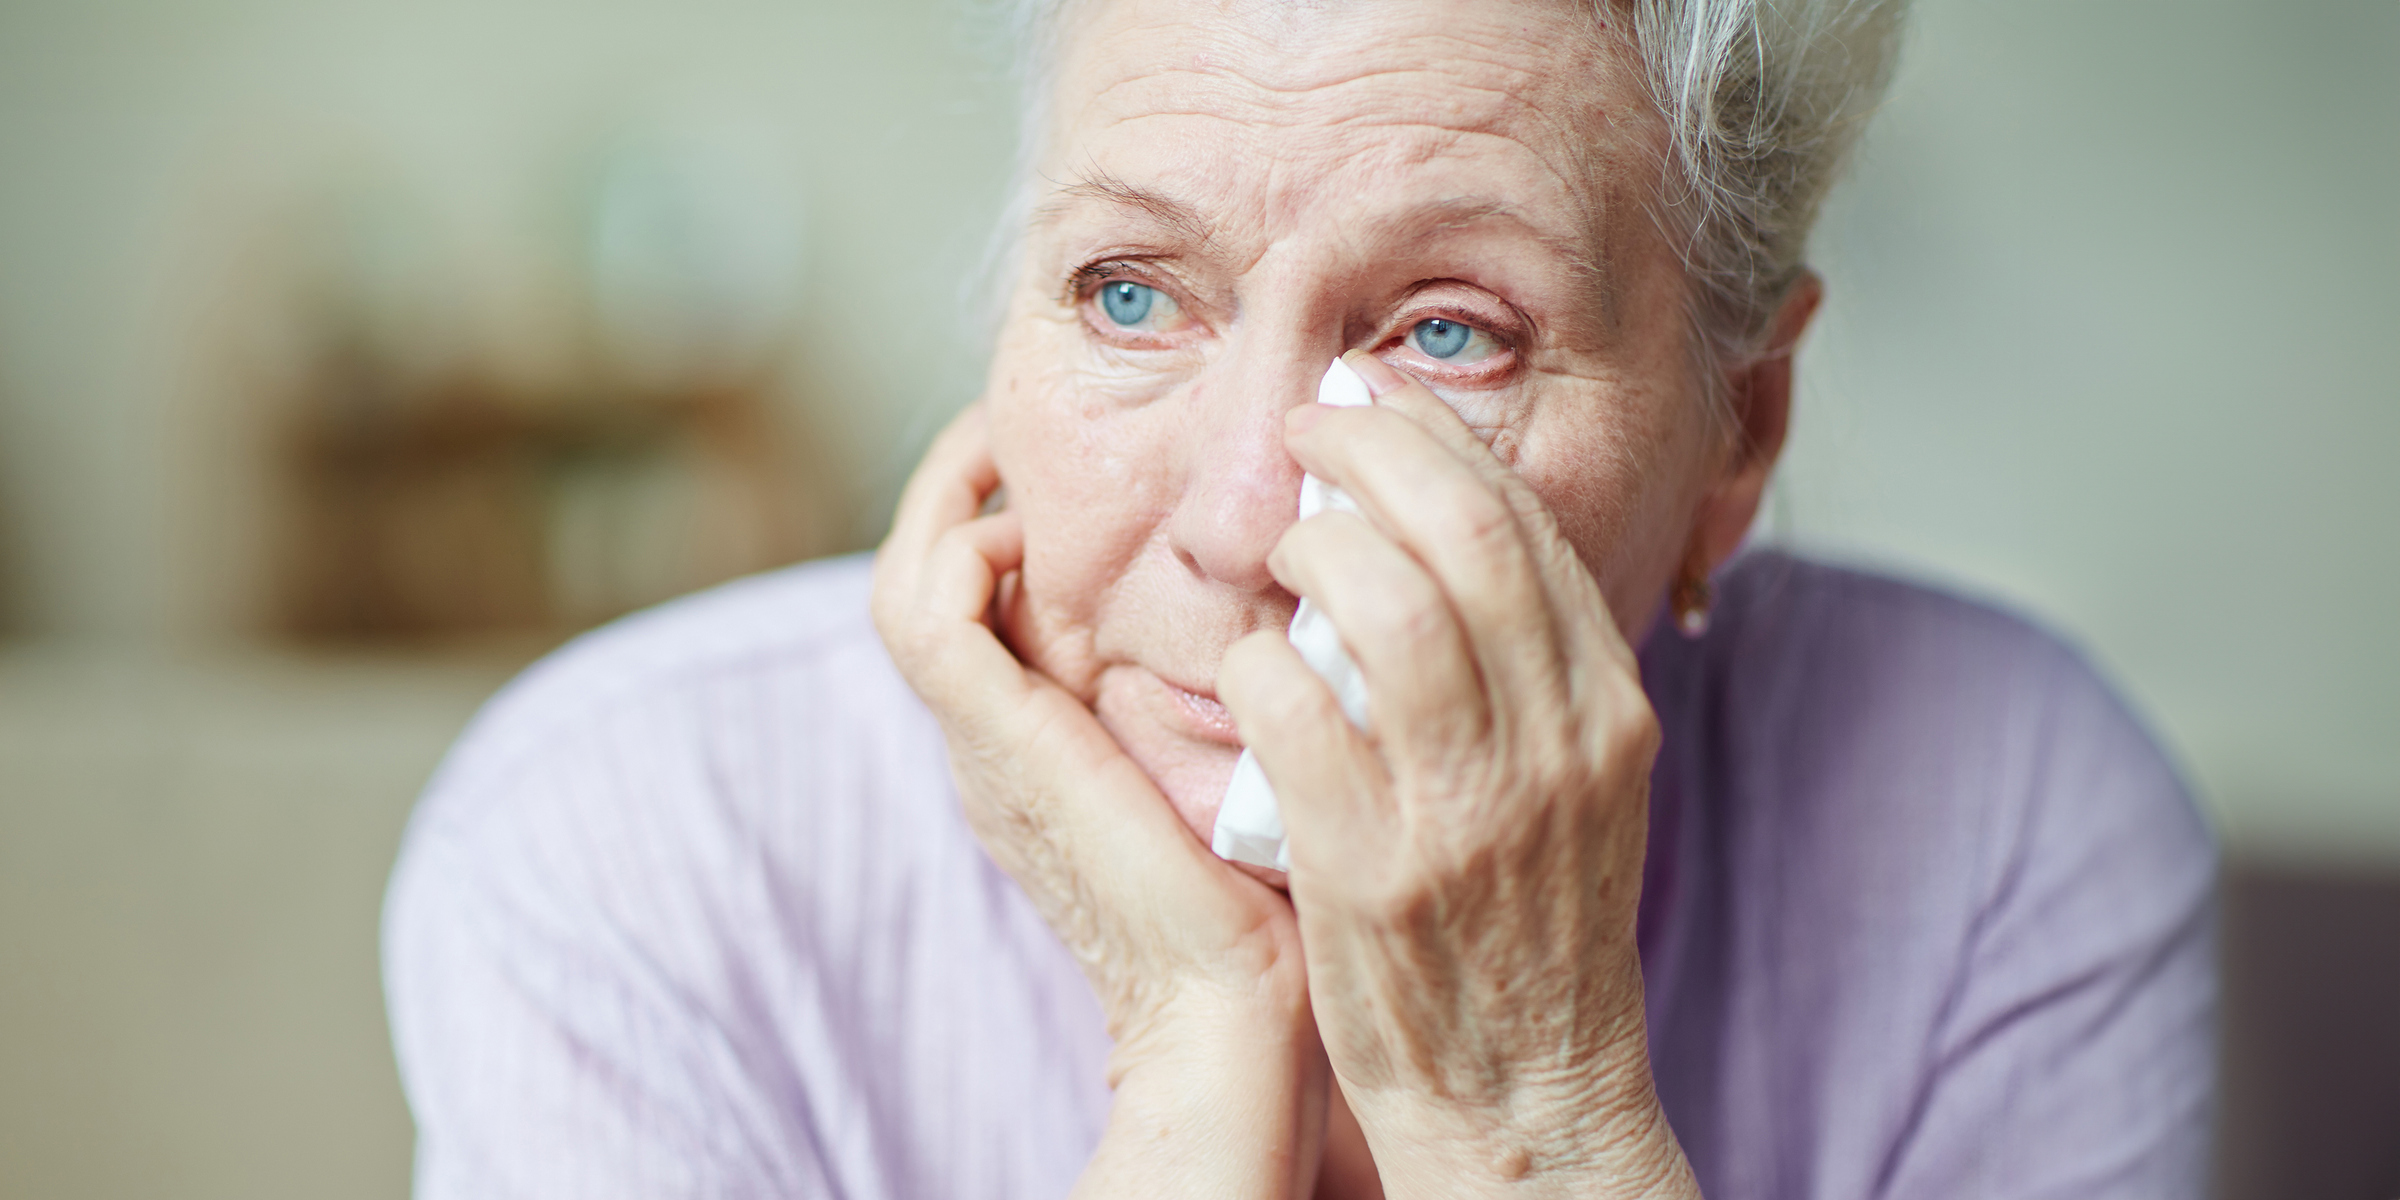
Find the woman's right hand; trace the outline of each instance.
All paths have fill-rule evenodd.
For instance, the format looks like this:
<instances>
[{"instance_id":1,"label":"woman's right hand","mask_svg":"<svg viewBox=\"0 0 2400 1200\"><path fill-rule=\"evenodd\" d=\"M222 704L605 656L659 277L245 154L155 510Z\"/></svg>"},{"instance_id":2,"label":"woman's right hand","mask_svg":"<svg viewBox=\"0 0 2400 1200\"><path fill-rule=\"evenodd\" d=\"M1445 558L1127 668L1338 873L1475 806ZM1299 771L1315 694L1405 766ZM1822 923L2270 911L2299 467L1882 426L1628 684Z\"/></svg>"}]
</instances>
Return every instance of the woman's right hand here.
<instances>
[{"instance_id":1,"label":"woman's right hand","mask_svg":"<svg viewBox=\"0 0 2400 1200\"><path fill-rule=\"evenodd\" d=\"M1077 1194L1306 1196L1317 1169L1330 1073L1312 1020L1298 930L1289 900L1216 857L1193 837L1155 786L1078 699L1016 657L995 632L1001 581L1023 561L1023 528L1014 513L982 511L999 483L980 404L966 410L944 430L910 480L874 568L873 615L878 630L904 677L941 723L966 817L989 853L1017 881L1081 964L1104 1007L1113 1039L1111 1123Z\"/></svg>"}]
</instances>

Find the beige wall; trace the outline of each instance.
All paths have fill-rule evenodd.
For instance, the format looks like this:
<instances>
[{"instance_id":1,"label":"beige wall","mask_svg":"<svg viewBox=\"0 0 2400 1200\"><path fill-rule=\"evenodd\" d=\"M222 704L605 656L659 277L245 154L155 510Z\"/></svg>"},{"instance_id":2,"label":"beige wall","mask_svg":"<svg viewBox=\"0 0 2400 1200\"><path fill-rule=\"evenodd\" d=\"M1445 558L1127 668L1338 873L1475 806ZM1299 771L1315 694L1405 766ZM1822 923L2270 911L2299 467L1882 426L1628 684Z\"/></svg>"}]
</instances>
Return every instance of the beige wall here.
<instances>
[{"instance_id":1,"label":"beige wall","mask_svg":"<svg viewBox=\"0 0 2400 1200\"><path fill-rule=\"evenodd\" d=\"M1804 535L1880 560L1918 566L2019 603L2082 640L2168 735L2245 853L2400 860L2400 466L2400 381L2390 364L2400 309L2400 161L2400 5L2388 3L1989 3L1926 3L1902 75L1853 183L1827 216L1820 242L1832 299L1806 365L1803 409L1787 477L1788 522Z\"/></svg>"},{"instance_id":2,"label":"beige wall","mask_svg":"<svg viewBox=\"0 0 2400 1200\"><path fill-rule=\"evenodd\" d=\"M412 1131L385 1030L376 934L384 880L414 793L477 702L504 674L472 665L197 656L166 661L53 647L0 652L0 1200L394 1200L406 1194Z\"/></svg>"}]
</instances>

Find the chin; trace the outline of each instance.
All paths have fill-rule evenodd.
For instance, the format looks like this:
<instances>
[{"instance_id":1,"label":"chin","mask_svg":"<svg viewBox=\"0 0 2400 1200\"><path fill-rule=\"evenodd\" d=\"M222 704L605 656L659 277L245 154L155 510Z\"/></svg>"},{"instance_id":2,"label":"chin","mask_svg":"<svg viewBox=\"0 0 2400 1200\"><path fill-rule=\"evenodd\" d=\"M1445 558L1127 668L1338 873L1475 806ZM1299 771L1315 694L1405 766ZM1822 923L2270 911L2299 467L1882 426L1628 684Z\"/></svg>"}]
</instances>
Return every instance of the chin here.
<instances>
[{"instance_id":1,"label":"chin","mask_svg":"<svg viewBox=\"0 0 2400 1200\"><path fill-rule=\"evenodd\" d=\"M1158 788L1195 839L1205 848L1211 843L1215 821L1240 753L1239 747L1192 728L1172 708L1164 711L1139 701L1148 688L1118 690L1103 686L1095 711L1104 727ZM1287 888L1286 872L1236 863L1230 865L1278 890Z\"/></svg>"},{"instance_id":2,"label":"chin","mask_svg":"<svg viewBox=\"0 0 2400 1200\"><path fill-rule=\"evenodd\" d=\"M1120 736L1120 741L1161 791L1188 829L1205 845L1210 841L1219 809L1239 754L1238 749L1202 742L1138 748Z\"/></svg>"},{"instance_id":3,"label":"chin","mask_svg":"<svg viewBox=\"0 0 2400 1200\"><path fill-rule=\"evenodd\" d=\"M1137 761L1157 784L1188 829L1205 848L1211 843L1215 821L1240 751L1211 743L1199 743L1172 757L1171 765ZM1288 875L1280 870L1229 861L1228 865L1280 891L1288 890Z\"/></svg>"}]
</instances>

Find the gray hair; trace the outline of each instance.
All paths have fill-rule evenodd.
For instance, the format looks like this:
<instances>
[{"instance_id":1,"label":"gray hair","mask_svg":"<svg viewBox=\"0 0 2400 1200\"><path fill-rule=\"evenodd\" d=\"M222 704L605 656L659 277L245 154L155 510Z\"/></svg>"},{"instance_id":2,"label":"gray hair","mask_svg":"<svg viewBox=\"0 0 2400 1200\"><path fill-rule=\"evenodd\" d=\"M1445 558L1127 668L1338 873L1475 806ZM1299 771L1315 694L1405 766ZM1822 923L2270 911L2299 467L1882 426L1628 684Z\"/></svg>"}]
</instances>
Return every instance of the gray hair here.
<instances>
[{"instance_id":1,"label":"gray hair","mask_svg":"<svg viewBox=\"0 0 2400 1200\"><path fill-rule=\"evenodd\" d=\"M1655 216L1677 244L1693 286L1689 301L1697 351L1705 364L1721 367L1748 361L1761 352L1777 309L1806 272L1806 240L1819 208L1890 79L1906 0L1578 0L1599 28L1619 28L1630 10L1632 35L1605 33L1631 51L1644 71L1647 89L1670 134L1670 154ZM1023 84L1018 181L1003 238L1013 238L1031 203L1030 182L1046 125L1062 13L1088 0L1013 0L1010 12ZM1718 372L1703 373L1713 392Z\"/></svg>"},{"instance_id":2,"label":"gray hair","mask_svg":"<svg viewBox=\"0 0 2400 1200\"><path fill-rule=\"evenodd\" d=\"M1684 263L1694 283L1693 322L1709 358L1719 364L1741 362L1758 354L1778 306L1805 273L1806 239L1824 199L1888 83L1895 61L1905 0L1633 0L1634 41L1653 101L1668 123L1673 146L1670 184L1662 198L1665 223L1681 240Z\"/></svg>"}]
</instances>

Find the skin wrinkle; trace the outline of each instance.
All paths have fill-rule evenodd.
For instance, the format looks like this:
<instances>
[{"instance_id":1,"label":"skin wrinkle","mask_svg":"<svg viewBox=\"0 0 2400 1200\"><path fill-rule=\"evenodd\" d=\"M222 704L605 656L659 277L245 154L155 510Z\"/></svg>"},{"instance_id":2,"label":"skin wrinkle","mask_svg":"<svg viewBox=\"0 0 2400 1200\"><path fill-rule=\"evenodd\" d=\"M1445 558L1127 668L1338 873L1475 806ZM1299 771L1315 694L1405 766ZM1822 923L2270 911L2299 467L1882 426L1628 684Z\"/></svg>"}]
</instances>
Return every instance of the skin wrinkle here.
<instances>
[{"instance_id":1,"label":"skin wrinkle","mask_svg":"<svg viewBox=\"0 0 2400 1200\"><path fill-rule=\"evenodd\" d=\"M1513 458L1517 451L1518 441L1516 437L1500 432L1507 427L1482 423L1481 427L1485 432L1498 434L1499 449L1503 455ZM1429 220L1419 222L1429 228L1442 228L1455 214L1436 211ZM1543 355L1536 351L1536 367L1545 367L1555 359L1555 355ZM1526 322L1537 337L1546 327L1537 318ZM1062 324L1072 323L1073 315L1061 313L1057 319ZM1418 281L1408 286L1421 286L1425 281ZM1571 374L1568 372L1550 372L1554 374ZM1596 379L1602 377L1596 374L1588 377ZM1472 421L1473 413L1465 413Z\"/></svg>"},{"instance_id":2,"label":"skin wrinkle","mask_svg":"<svg viewBox=\"0 0 2400 1200\"><path fill-rule=\"evenodd\" d=\"M1252 39L1252 53L1242 56L1250 62L1252 75L1230 70L1198 72L1206 81L1227 82L1252 92L1263 92L1286 103L1252 106L1267 115L1291 111L1291 126L1324 125L1323 118L1307 111L1294 111L1293 99L1316 102L1317 107L1331 106L1343 90L1391 76L1410 78L1409 86L1384 89L1384 95L1407 100L1463 89L1493 95L1543 117L1560 144L1573 148L1584 144L1573 123L1547 117L1538 106L1518 94L1539 84L1541 73L1508 64L1515 47L1480 43L1452 28L1439 37L1428 35L1391 39L1388 30L1376 29L1376 36L1410 54L1422 46L1442 68L1399 68L1380 72L1364 66L1356 74L1306 77L1282 83L1258 77L1255 72L1293 55L1290 47L1269 39ZM1099 86L1086 105L1103 109L1118 90L1149 84L1171 95L1180 93L1172 82L1185 71L1166 67ZM1129 119L1169 115L1226 116L1219 112L1145 104L1133 99ZM1506 124L1503 114L1479 122L1459 116L1464 105L1453 101L1445 128L1468 124ZM1501 75L1503 83L1479 83L1459 78L1464 71L1479 67ZM1583 177L1562 171L1561 181ZM1366 112L1381 111L1382 105L1364 105Z\"/></svg>"},{"instance_id":3,"label":"skin wrinkle","mask_svg":"<svg viewBox=\"0 0 2400 1200\"><path fill-rule=\"evenodd\" d=\"M1607 277L1603 267L1583 241L1548 232L1511 202L1488 197L1458 196L1431 201L1397 218L1373 235L1374 240L1396 245L1438 234L1464 231L1485 220L1507 220L1526 228L1566 267L1597 280ZM1204 256L1215 240L1214 232L1192 205L1159 191L1134 186L1090 168L1078 181L1058 187L1055 197L1036 211L1035 224L1042 227L1054 226L1072 212L1068 199L1094 199L1128 208L1182 234ZM1528 315L1527 322L1536 338L1546 332ZM1101 257L1139 258L1131 253Z\"/></svg>"},{"instance_id":4,"label":"skin wrinkle","mask_svg":"<svg viewBox=\"0 0 2400 1200\"><path fill-rule=\"evenodd\" d=\"M1554 258L1571 266L1573 272L1588 282L1591 277L1610 278L1609 273L1596 262L1591 250L1574 239L1537 229L1542 235ZM1141 197L1146 206L1153 202L1169 205L1188 213L1193 206L1190 202L1152 192ZM1051 224L1064 219L1064 210L1054 202ZM1611 325L1617 320L1613 305L1603 309ZM1622 222L1611 222L1612 227L1622 228Z\"/></svg>"},{"instance_id":5,"label":"skin wrinkle","mask_svg":"<svg viewBox=\"0 0 2400 1200\"><path fill-rule=\"evenodd\" d=\"M1017 655L1089 708L1204 843L1235 751L1184 730L1166 683L1209 694L1226 647L1243 634L1288 623L1294 598L1258 568L1292 516L1300 470L1284 446L1283 412L1310 399L1326 358L1348 347L1390 342L1433 282L1521 324L1510 382L1485 390L1428 381L1548 506L1569 549L1589 566L1619 623L1636 637L1682 553L1692 509L1721 464L1698 417L1681 307L1682 269L1645 214L1661 133L1628 75L1613 90L1568 83L1601 53L1582 43L1529 58L1526 45L1496 35L1469 47L1417 36L1342 58L1153 28L1170 46L1142 45L1139 1L1091 9L1063 62L1051 144L991 380L992 453L1027 531L1023 585L1004 634ZM1614 852L1559 824L1538 824L1462 863L1447 829L1498 824L1494 796L1528 788L1620 788L1563 762L1524 763L1503 752L1511 772L1422 781L1468 802L1414 816L1396 837L1419 874L1444 886L1386 896L1398 921L1370 944L1435 974L1474 975L1472 914L1499 906L1530 913L1541 944L1513 948L1491 984L1437 997L1394 985L1366 998L1402 1036L1365 1049L1369 1092L1429 1072L1443 1095L1464 1101L1573 1091L1547 1067L1456 1058L1472 1027L1512 1021L1532 1039L1580 1050L1638 1023L1614 974L1541 989L1526 979L1588 937L1629 944L1633 930L1578 926L1565 895L1526 883ZM1112 257L1142 261L1180 300L1195 332L1172 349L1129 349L1096 336L1068 278L1079 265ZM1483 1151L1499 1175L1548 1169L1635 1099L1614 1084L1577 1102L1591 1122L1545 1132L1510 1130ZM1594 741L1502 709L1489 737L1504 747ZM1096 945L1119 918L1062 878L1078 945ZM1149 1013L1173 999L1127 992L1108 1008ZM1343 81L1322 95L1300 85L1332 64ZM1296 64L1290 73L1245 77L1260 62ZM1580 696L1590 681L1560 675L1555 689ZM1393 981L1362 957L1350 976ZM1416 57L1445 69L1394 69Z\"/></svg>"},{"instance_id":6,"label":"skin wrinkle","mask_svg":"<svg viewBox=\"0 0 2400 1200\"><path fill-rule=\"evenodd\" d=\"M1571 121L1551 113L1543 106L1519 94L1537 82L1532 73L1504 66L1507 50L1497 46L1485 47L1470 40L1465 44L1485 51L1487 58L1480 64L1510 78L1507 85L1481 85L1506 101L1520 106L1546 126L1556 144L1576 160L1563 169L1553 166L1562 181L1590 178L1595 164L1587 159L1606 139L1584 135ZM1306 80L1280 85L1269 81L1243 78L1222 71L1207 73L1213 78L1233 78L1236 83L1280 97L1295 96L1318 98L1336 89L1374 78L1372 73L1338 81ZM1631 49L1620 40L1608 37L1605 23L1596 28L1578 22L1575 33L1586 44L1588 58L1612 60L1618 66L1631 64ZM1439 49L1445 77L1434 81L1472 89L1480 85L1459 82L1455 77L1473 58L1458 51L1455 41L1446 41ZM1666 139L1664 125L1650 113L1650 150L1663 162ZM1603 68L1599 62L1579 62L1565 77L1590 77ZM1094 101L1105 99L1109 91L1141 82L1160 82L1164 75L1109 84ZM1601 115L1603 128L1612 129L1621 123L1604 109ZM1626 109L1637 120L1650 110L1639 104ZM1378 119L1362 114L1345 120L1368 121ZM1187 110L1165 110L1190 116ZM1404 96L1416 89L1398 89ZM1279 106L1265 106L1271 115ZM1140 116L1161 115L1156 110ZM1307 118L1294 116L1293 124Z\"/></svg>"},{"instance_id":7,"label":"skin wrinkle","mask_svg":"<svg viewBox=\"0 0 2400 1200\"><path fill-rule=\"evenodd\" d=\"M943 440L950 459L984 435L982 469L1010 487L1010 510L984 519L1023 552L985 567L1020 579L1002 622L1013 658L980 623L989 592L961 602L941 627L1006 681L1057 680L1030 690L1050 719L1012 758L1006 743L984 746L958 771L962 803L1037 807L1030 833L1061 838L1043 880L1120 1036L1111 1081L1124 1084L1089 1179L1093 1194L1149 1194L1186 1143L1228 1169L1200 1194L1269 1194L1226 1157L1242 1147L1285 1155L1270 1177L1314 1161L1329 1069L1360 1102L1352 1125L1419 1195L1458 1194L1462 1176L1513 1179L1564 1165L1545 1191L1587 1193L1596 1173L1664 1179L1682 1163L1647 1083L1633 926L1647 766L1658 736L1618 629L1647 619L1722 465L1691 405L1680 262L1626 220L1644 201L1640 146L1613 123L1629 78L1566 86L1587 63L1537 22L1488 47L1457 44L1493 9L1454 0L1374 7L1379 34L1344 60L1358 83L1294 97L1277 119L1239 68L1288 63L1282 78L1325 74L1306 37L1266 39L1228 15L1276 13L1286 34L1322 32L1292 9L1123 2L1081 24L1061 96L1095 96L1057 130L1082 176L1176 198L1168 217L1117 195L1057 197L1026 253L982 426ZM1266 566L1290 533L1301 462L1361 497L1369 521L1350 526L1439 584L1346 629L1406 628L1440 601L1461 619L1443 674L1480 683L1417 697L1488 711L1488 736L1445 754L1416 722L1395 722L1389 760L1361 746L1279 636L1295 589L1310 590L1343 623L1342 592ZM1234 749L1179 720L1168 684L1207 689L1220 674L1268 771L1325 785L1291 791L1297 863L1290 906L1206 854L1203 838ZM1077 290L1052 291L1093 245L1123 246L1140 234L1160 240L1156 282L1174 294L1192 324L1124 334ZM1414 321L1455 307L1508 347L1478 371L1435 362L1403 340ZM1383 403L1337 414L1307 407L1325 356L1348 348ZM1494 94L1483 74L1396 68L1506 50L1518 88ZM1351 120L1397 79L1423 95L1426 123ZM905 552L878 566L878 603L909 594ZM1228 1069L1281 1048L1289 1079L1234 1078ZM1471 413L1506 463L1485 455L1442 404ZM1457 200L1500 199L1514 218L1463 217ZM1182 73L1194 47L1226 51L1209 76ZM1266 1010L1232 999L1246 990L1282 998Z\"/></svg>"},{"instance_id":8,"label":"skin wrinkle","mask_svg":"<svg viewBox=\"0 0 2400 1200\"><path fill-rule=\"evenodd\" d=\"M1047 229L1073 210L1065 201L1090 198L1128 207L1175 231L1204 251L1210 245L1214 233L1207 221L1192 207L1157 191L1127 183L1094 166L1087 166L1076 181L1057 187L1053 197L1034 211L1034 226Z\"/></svg>"},{"instance_id":9,"label":"skin wrinkle","mask_svg":"<svg viewBox=\"0 0 2400 1200\"><path fill-rule=\"evenodd\" d=\"M1386 131L1421 130L1425 148L1402 159L1401 165L1411 166L1442 157L1456 149L1456 144L1482 137L1488 137L1513 145L1521 145L1516 139L1483 131L1442 125L1434 122L1415 122L1360 117L1347 120L1342 124ZM1196 111L1187 113L1149 113L1122 119L1121 124L1176 117L1194 117L1231 121L1224 114ZM1563 191L1571 196L1576 192L1572 175L1553 166L1548 168ZM1390 150L1388 144L1373 149ZM1578 214L1589 219L1590 213L1584 212ZM1446 143L1439 146L1430 145L1435 142Z\"/></svg>"}]
</instances>

